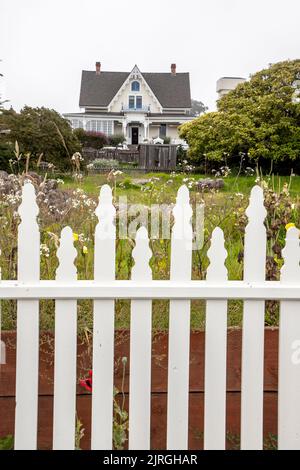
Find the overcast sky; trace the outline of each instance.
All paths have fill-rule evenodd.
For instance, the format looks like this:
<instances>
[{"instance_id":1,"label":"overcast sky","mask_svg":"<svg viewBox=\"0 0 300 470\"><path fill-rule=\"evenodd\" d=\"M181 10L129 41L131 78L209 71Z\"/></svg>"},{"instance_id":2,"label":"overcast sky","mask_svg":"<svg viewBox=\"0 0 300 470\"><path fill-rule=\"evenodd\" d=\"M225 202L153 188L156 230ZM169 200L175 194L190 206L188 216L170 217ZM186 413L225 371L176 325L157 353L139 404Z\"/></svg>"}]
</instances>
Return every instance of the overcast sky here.
<instances>
[{"instance_id":1,"label":"overcast sky","mask_svg":"<svg viewBox=\"0 0 300 470\"><path fill-rule=\"evenodd\" d=\"M0 66L0 71L5 74L5 92L15 110L25 105L50 107L62 112L77 112L78 108L81 69L94 70L95 61L101 61L103 70L130 71L136 63L143 72L169 72L171 62L177 63L178 72L190 72L192 97L201 100L213 110L216 98L216 80L222 76L235 76L246 77L271 63L282 60L300 58L300 0L84 0L0 0Z\"/></svg>"}]
</instances>

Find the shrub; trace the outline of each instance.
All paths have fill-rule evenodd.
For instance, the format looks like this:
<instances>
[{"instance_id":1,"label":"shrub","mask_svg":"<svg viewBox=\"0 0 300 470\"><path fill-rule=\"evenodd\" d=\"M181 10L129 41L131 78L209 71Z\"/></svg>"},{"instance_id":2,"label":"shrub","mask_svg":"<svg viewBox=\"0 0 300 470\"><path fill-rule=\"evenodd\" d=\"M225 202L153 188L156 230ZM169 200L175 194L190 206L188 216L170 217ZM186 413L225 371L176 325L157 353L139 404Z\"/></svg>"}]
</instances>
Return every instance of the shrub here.
<instances>
[{"instance_id":1,"label":"shrub","mask_svg":"<svg viewBox=\"0 0 300 470\"><path fill-rule=\"evenodd\" d=\"M111 159L96 159L93 161L88 165L87 166L88 169L98 170L105 169L109 169L116 168L119 166L119 162L117 160Z\"/></svg>"},{"instance_id":2,"label":"shrub","mask_svg":"<svg viewBox=\"0 0 300 470\"><path fill-rule=\"evenodd\" d=\"M88 147L96 149L101 149L103 146L108 145L108 140L107 136L103 133L102 132L98 132L86 131L82 129L77 129L73 131L81 143L83 147Z\"/></svg>"},{"instance_id":3,"label":"shrub","mask_svg":"<svg viewBox=\"0 0 300 470\"><path fill-rule=\"evenodd\" d=\"M26 106L18 113L12 109L8 110L2 110L0 116L0 129L9 130L10 132L4 136L5 142L14 146L17 140L20 152L23 156L30 154L31 161L37 161L43 154L43 161L51 164L61 171L65 171L71 168L71 156L76 152L81 150L81 146L79 141L73 132L69 122L58 113L56 111L42 107L40 108L33 108ZM24 164L24 160L20 163Z\"/></svg>"},{"instance_id":4,"label":"shrub","mask_svg":"<svg viewBox=\"0 0 300 470\"><path fill-rule=\"evenodd\" d=\"M108 137L109 145L117 147L119 144L121 144L126 140L124 135L122 134L114 134Z\"/></svg>"},{"instance_id":5,"label":"shrub","mask_svg":"<svg viewBox=\"0 0 300 470\"><path fill-rule=\"evenodd\" d=\"M170 137L166 136L165 138L164 136L164 144L170 144L171 141Z\"/></svg>"}]
</instances>

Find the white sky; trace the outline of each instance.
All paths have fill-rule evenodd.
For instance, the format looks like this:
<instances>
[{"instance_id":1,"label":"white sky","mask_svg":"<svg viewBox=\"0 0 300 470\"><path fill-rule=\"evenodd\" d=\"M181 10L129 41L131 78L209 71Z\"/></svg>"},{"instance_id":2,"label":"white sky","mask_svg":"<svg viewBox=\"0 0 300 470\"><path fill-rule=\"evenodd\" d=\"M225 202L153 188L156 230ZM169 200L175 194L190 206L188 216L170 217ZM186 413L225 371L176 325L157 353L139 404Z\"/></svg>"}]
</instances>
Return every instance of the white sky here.
<instances>
[{"instance_id":1,"label":"white sky","mask_svg":"<svg viewBox=\"0 0 300 470\"><path fill-rule=\"evenodd\" d=\"M160 72L169 71L171 62L177 63L177 72L190 72L192 97L201 100L213 110L216 97L216 80L222 76L238 76L245 77L275 61L300 58L300 0L100 0L0 0L0 60L0 71L5 74L6 96L16 110L25 105L50 107L62 112L74 112L78 110L81 69L94 69L96 59L101 61L103 70L130 71L136 63L143 72Z\"/></svg>"}]
</instances>

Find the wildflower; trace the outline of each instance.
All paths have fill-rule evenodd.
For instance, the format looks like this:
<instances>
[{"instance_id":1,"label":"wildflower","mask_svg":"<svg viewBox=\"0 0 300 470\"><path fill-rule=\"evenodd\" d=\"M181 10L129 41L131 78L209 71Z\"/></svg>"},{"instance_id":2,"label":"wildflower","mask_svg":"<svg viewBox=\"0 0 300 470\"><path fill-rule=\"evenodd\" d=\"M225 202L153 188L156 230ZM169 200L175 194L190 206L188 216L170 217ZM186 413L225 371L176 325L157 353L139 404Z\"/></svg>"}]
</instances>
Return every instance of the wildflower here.
<instances>
[{"instance_id":1,"label":"wildflower","mask_svg":"<svg viewBox=\"0 0 300 470\"><path fill-rule=\"evenodd\" d=\"M91 369L88 373L89 377L85 379L83 379L79 381L79 385L87 390L87 391L92 392L92 371Z\"/></svg>"},{"instance_id":2,"label":"wildflower","mask_svg":"<svg viewBox=\"0 0 300 470\"><path fill-rule=\"evenodd\" d=\"M49 256L50 252L49 247L45 244L41 244L40 247L40 255L45 256L47 259Z\"/></svg>"},{"instance_id":3,"label":"wildflower","mask_svg":"<svg viewBox=\"0 0 300 470\"><path fill-rule=\"evenodd\" d=\"M295 224L293 223L288 223L285 227L286 230L290 230L288 229L295 227Z\"/></svg>"},{"instance_id":4,"label":"wildflower","mask_svg":"<svg viewBox=\"0 0 300 470\"><path fill-rule=\"evenodd\" d=\"M77 233L73 232L73 239L74 241L78 241L79 237L79 235Z\"/></svg>"},{"instance_id":5,"label":"wildflower","mask_svg":"<svg viewBox=\"0 0 300 470\"><path fill-rule=\"evenodd\" d=\"M82 249L82 252L85 256L88 252L88 248L84 245Z\"/></svg>"}]
</instances>

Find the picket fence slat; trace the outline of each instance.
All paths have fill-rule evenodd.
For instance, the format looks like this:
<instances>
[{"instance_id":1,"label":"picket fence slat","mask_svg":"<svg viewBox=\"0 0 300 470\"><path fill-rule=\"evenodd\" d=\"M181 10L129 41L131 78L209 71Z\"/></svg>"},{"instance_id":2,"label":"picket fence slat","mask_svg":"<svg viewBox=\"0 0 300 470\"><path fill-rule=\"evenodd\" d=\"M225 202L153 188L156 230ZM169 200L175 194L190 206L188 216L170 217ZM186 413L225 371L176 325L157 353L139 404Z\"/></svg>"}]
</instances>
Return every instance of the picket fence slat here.
<instances>
[{"instance_id":1,"label":"picket fence slat","mask_svg":"<svg viewBox=\"0 0 300 470\"><path fill-rule=\"evenodd\" d=\"M94 300L94 307L93 332L93 375L92 382L93 386L92 397L92 415L91 448L94 450L107 450L112 449L113 433L113 399L114 343L114 308L115 304L114 300ZM112 191L109 185L103 185L100 191L99 202L96 212L99 221L96 227L95 235L94 278L97 281L113 281L115 278L115 244L116 236L115 219L116 211L112 201Z\"/></svg>"},{"instance_id":2,"label":"picket fence slat","mask_svg":"<svg viewBox=\"0 0 300 470\"><path fill-rule=\"evenodd\" d=\"M227 346L227 301L221 300L213 300L206 303L205 351L205 370L204 425L204 449L210 450L217 449L225 449L226 439L226 368ZM207 280L218 282L226 281L228 276L224 263L227 257L227 253L224 247L224 238L223 231L219 228L215 228L212 234L211 246L208 252L208 256L210 264L207 270Z\"/></svg>"},{"instance_id":3,"label":"picket fence slat","mask_svg":"<svg viewBox=\"0 0 300 470\"><path fill-rule=\"evenodd\" d=\"M264 312L266 299L280 300L278 434L278 449L300 449L300 375L298 369L300 365L300 231L293 227L288 230L285 248L282 253L284 261L280 281L265 281L266 246L265 211L262 190L258 185L252 189L247 215L248 223L245 232L244 263L244 281L228 281L225 263L227 253L224 247L224 235L220 228L214 229L208 256L210 261L206 281L191 281L193 238L188 188L184 185L179 189L173 213L174 221L171 238L170 281L153 281L149 262L152 255L146 228L139 229L132 255L135 263L130 281L115 281L116 228L115 224L116 210L113 204L112 191L108 185L102 186L96 213L99 220L95 232L94 280L78 281L74 262L76 255L71 228L62 229L60 246L58 251L59 267L54 281L40 281L40 236L37 221L38 209L33 185L27 182L23 187L19 213L21 220L18 230L18 281L0 280L0 299L17 299L16 399L14 449L34 450L37 446L39 331L39 299L55 299L55 336L53 449L75 449L77 316L77 299L92 299L94 304L91 449L110 450L113 445L114 349L114 317L115 299L131 299L130 365L129 384L129 446L131 450L150 449L151 433L151 387L152 299L170 299L168 365L167 431L167 450L184 450L188 448L190 316L190 303L192 299L206 299L205 366L204 431L204 449L224 449L226 442L226 383L227 303L231 298L244 300L242 352L241 449L263 449Z\"/></svg>"},{"instance_id":4,"label":"picket fence slat","mask_svg":"<svg viewBox=\"0 0 300 470\"><path fill-rule=\"evenodd\" d=\"M75 427L76 405L76 375L77 353L77 300L56 300L55 307L55 351L54 374L54 398L53 421L53 450L74 450L75 446ZM73 233L71 227L66 227L62 230L60 244L57 254L59 261L59 265L56 272L56 279L58 283L77 279L77 272L74 262L77 252L73 245Z\"/></svg>"},{"instance_id":5,"label":"picket fence slat","mask_svg":"<svg viewBox=\"0 0 300 470\"><path fill-rule=\"evenodd\" d=\"M151 300L132 300L131 305L130 336L130 360L129 405L129 449L140 450L145 450L150 449L150 423L151 401L151 363L152 337L151 333L152 327L152 304ZM135 264L132 270L132 279L136 281L148 280L152 280L152 273L149 263L152 253L149 247L149 241L146 228L142 227L137 231L136 238L136 245L132 253Z\"/></svg>"},{"instance_id":6,"label":"picket fence slat","mask_svg":"<svg viewBox=\"0 0 300 470\"><path fill-rule=\"evenodd\" d=\"M187 449L188 445L188 418L189 396L189 365L190 343L190 300L170 300L169 328L168 363L168 390L167 413L167 449L172 450L176 449L181 450ZM178 281L191 281L192 255L192 238L193 238L191 221L192 211L189 201L189 192L187 186L181 186L178 191L176 204L173 210L174 222L171 239L171 256L170 279Z\"/></svg>"},{"instance_id":7,"label":"picket fence slat","mask_svg":"<svg viewBox=\"0 0 300 470\"><path fill-rule=\"evenodd\" d=\"M278 448L281 450L290 450L288 449L300 450L300 375L299 371L300 367L300 301L282 301L280 305L279 364L278 393ZM288 229L286 237L286 245L282 252L284 260L284 264L281 271L281 282L295 284L300 282L300 249L299 238L300 232L297 228L293 227Z\"/></svg>"},{"instance_id":8,"label":"picket fence slat","mask_svg":"<svg viewBox=\"0 0 300 470\"><path fill-rule=\"evenodd\" d=\"M263 381L264 359L264 323L265 301L244 301L242 348L242 385L241 408L241 449L246 450L258 450L262 449L263 443ZM248 224L245 230L244 257L244 281L265 281L266 257L266 230L264 224L264 220L266 216L266 210L264 206L264 202L263 189L256 185L251 192L249 205L246 211L248 218Z\"/></svg>"},{"instance_id":9,"label":"picket fence slat","mask_svg":"<svg viewBox=\"0 0 300 470\"><path fill-rule=\"evenodd\" d=\"M36 450L37 442L38 385L39 339L39 300L18 300L17 305L17 334L16 357L16 398L14 447L17 450ZM21 220L18 230L18 280L24 282L37 282L40 278L40 234L37 222L38 208L35 198L35 191L32 183L26 183L22 190L22 201L18 210Z\"/></svg>"}]
</instances>

